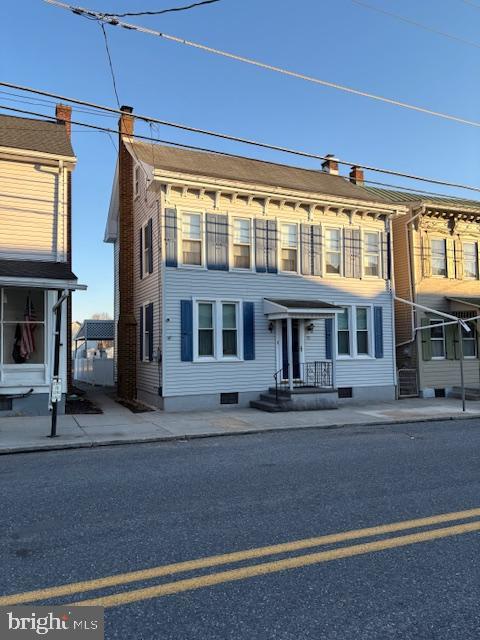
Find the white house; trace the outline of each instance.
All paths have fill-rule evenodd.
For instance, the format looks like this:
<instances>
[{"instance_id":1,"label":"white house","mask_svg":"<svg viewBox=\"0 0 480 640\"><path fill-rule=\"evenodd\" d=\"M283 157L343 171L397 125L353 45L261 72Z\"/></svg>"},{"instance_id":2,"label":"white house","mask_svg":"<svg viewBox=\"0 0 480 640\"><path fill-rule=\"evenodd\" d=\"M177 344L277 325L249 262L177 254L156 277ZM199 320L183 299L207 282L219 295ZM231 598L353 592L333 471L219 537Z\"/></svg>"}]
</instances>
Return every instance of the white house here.
<instances>
[{"instance_id":1,"label":"white house","mask_svg":"<svg viewBox=\"0 0 480 640\"><path fill-rule=\"evenodd\" d=\"M277 410L275 395L267 390L278 387L284 408L294 396L291 391L301 391L301 408L307 408L306 391L317 397L310 406L331 406L333 395L360 401L394 399L396 383L389 237L392 217L403 213L402 205L380 203L360 185L364 177L355 166L348 179L338 175L338 163L330 157L318 171L222 154L199 152L134 141L132 112L126 107L120 123L120 149L105 237L114 244L115 276L115 317L118 329L118 389L121 396L139 399L167 410L208 409L224 404L247 405L253 400L258 408ZM318 392L330 391L328 402L322 403Z\"/></svg>"},{"instance_id":2,"label":"white house","mask_svg":"<svg viewBox=\"0 0 480 640\"><path fill-rule=\"evenodd\" d=\"M77 279L71 270L71 176L76 160L70 142L70 107L57 105L56 122L0 115L0 230L0 415L19 414L47 414L49 407L49 391L53 372L55 317L54 307L60 295L78 288ZM67 391L71 353L69 348L70 306L68 298L63 304L64 310L61 334L60 369L63 393Z\"/></svg>"}]
</instances>

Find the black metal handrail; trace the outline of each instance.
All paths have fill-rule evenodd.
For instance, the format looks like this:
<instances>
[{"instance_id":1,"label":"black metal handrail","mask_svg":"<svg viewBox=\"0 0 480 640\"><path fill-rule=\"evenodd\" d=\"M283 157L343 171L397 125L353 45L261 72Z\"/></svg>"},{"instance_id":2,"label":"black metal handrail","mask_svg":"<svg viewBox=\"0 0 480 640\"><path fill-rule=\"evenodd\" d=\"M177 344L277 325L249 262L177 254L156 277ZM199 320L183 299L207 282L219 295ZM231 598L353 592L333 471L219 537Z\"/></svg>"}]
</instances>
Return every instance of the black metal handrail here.
<instances>
[{"instance_id":1,"label":"black metal handrail","mask_svg":"<svg viewBox=\"0 0 480 640\"><path fill-rule=\"evenodd\" d=\"M312 361L314 362L299 363L298 368L298 375L293 380L293 389L304 388L333 388L333 367L331 361ZM289 390L289 381L284 379L284 366L274 374L276 399L278 402L278 395L280 390Z\"/></svg>"}]
</instances>

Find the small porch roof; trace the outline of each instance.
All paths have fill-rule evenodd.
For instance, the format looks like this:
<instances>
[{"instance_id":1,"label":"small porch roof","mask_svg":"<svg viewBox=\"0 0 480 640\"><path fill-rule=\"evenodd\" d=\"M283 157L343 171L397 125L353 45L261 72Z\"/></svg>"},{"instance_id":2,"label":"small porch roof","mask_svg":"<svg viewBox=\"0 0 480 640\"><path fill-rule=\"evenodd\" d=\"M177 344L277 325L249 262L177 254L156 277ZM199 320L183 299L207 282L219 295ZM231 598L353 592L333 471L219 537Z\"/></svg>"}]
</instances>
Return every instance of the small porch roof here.
<instances>
[{"instance_id":1,"label":"small porch roof","mask_svg":"<svg viewBox=\"0 0 480 640\"><path fill-rule=\"evenodd\" d=\"M270 320L291 318L296 319L331 318L344 311L341 307L319 300L289 299L270 299L264 298L264 313Z\"/></svg>"}]
</instances>

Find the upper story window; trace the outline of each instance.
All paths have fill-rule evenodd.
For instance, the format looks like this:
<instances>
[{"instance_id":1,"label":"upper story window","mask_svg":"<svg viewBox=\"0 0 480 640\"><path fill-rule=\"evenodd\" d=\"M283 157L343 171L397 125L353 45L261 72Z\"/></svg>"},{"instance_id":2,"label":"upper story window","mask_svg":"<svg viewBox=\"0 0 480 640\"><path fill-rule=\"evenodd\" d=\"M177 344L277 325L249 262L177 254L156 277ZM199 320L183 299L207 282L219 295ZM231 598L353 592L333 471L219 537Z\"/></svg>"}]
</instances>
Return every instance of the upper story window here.
<instances>
[{"instance_id":1,"label":"upper story window","mask_svg":"<svg viewBox=\"0 0 480 640\"><path fill-rule=\"evenodd\" d=\"M364 275L369 276L379 276L380 272L380 251L379 232L371 232L369 231L364 233Z\"/></svg>"},{"instance_id":2,"label":"upper story window","mask_svg":"<svg viewBox=\"0 0 480 640\"><path fill-rule=\"evenodd\" d=\"M152 240L152 218L141 228L141 258L142 262L141 269L141 275L144 277L153 271Z\"/></svg>"},{"instance_id":3,"label":"upper story window","mask_svg":"<svg viewBox=\"0 0 480 640\"><path fill-rule=\"evenodd\" d=\"M251 269L251 243L251 224L249 219L241 218L234 218L233 223L233 267L236 269Z\"/></svg>"},{"instance_id":4,"label":"upper story window","mask_svg":"<svg viewBox=\"0 0 480 640\"><path fill-rule=\"evenodd\" d=\"M370 351L369 342L369 311L367 307L356 307L356 337L357 355L369 355Z\"/></svg>"},{"instance_id":5,"label":"upper story window","mask_svg":"<svg viewBox=\"0 0 480 640\"><path fill-rule=\"evenodd\" d=\"M446 239L431 239L431 267L432 275L446 277L447 275L446 244Z\"/></svg>"},{"instance_id":6,"label":"upper story window","mask_svg":"<svg viewBox=\"0 0 480 640\"><path fill-rule=\"evenodd\" d=\"M430 331L431 345L432 355L432 359L445 359L445 333L443 324L441 320L431 320L430 322L431 326Z\"/></svg>"},{"instance_id":7,"label":"upper story window","mask_svg":"<svg viewBox=\"0 0 480 640\"><path fill-rule=\"evenodd\" d=\"M478 261L477 242L463 242L463 250L464 262L463 269L465 278L478 279Z\"/></svg>"},{"instance_id":8,"label":"upper story window","mask_svg":"<svg viewBox=\"0 0 480 640\"><path fill-rule=\"evenodd\" d=\"M184 265L202 266L202 215L198 213L184 213L182 220L182 261Z\"/></svg>"},{"instance_id":9,"label":"upper story window","mask_svg":"<svg viewBox=\"0 0 480 640\"><path fill-rule=\"evenodd\" d=\"M136 163L134 170L134 197L137 197L140 193L140 165Z\"/></svg>"},{"instance_id":10,"label":"upper story window","mask_svg":"<svg viewBox=\"0 0 480 640\"><path fill-rule=\"evenodd\" d=\"M296 224L281 224L281 265L282 271L297 272L298 268L298 228Z\"/></svg>"},{"instance_id":11,"label":"upper story window","mask_svg":"<svg viewBox=\"0 0 480 640\"><path fill-rule=\"evenodd\" d=\"M337 344L338 355L350 355L351 352L350 347L350 324L349 309L345 308L342 313L337 315L337 325L338 329L337 336L338 346Z\"/></svg>"},{"instance_id":12,"label":"upper story window","mask_svg":"<svg viewBox=\"0 0 480 640\"><path fill-rule=\"evenodd\" d=\"M326 274L341 274L341 253L342 249L341 236L341 230L338 228L327 228L325 231L325 247L326 251L325 260Z\"/></svg>"},{"instance_id":13,"label":"upper story window","mask_svg":"<svg viewBox=\"0 0 480 640\"><path fill-rule=\"evenodd\" d=\"M45 360L45 294L43 290L29 290L25 288L4 288L0 293L2 300L0 331L3 349L2 364L44 364Z\"/></svg>"}]
</instances>

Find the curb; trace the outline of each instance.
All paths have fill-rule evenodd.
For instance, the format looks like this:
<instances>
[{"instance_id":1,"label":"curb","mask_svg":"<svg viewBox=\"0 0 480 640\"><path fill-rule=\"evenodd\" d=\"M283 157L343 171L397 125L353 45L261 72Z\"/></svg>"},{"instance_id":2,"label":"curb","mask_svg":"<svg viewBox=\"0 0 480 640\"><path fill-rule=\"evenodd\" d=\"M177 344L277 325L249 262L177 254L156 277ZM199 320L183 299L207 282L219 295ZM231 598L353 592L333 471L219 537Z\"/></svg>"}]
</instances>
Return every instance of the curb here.
<instances>
[{"instance_id":1,"label":"curb","mask_svg":"<svg viewBox=\"0 0 480 640\"><path fill-rule=\"evenodd\" d=\"M29 453L75 449L91 449L101 447L137 444L146 444L160 442L172 442L211 438L252 435L257 435L261 433L284 432L315 430L333 430L351 427L397 426L404 424L412 424L436 422L461 421L480 419L480 413L471 415L444 416L395 420L386 420L375 422L338 423L326 425L309 425L278 427L273 426L262 428L245 429L232 432L218 432L164 436L166 435L130 439L81 442L59 443L51 444L0 448L0 455L11 455L23 453Z\"/></svg>"}]
</instances>

